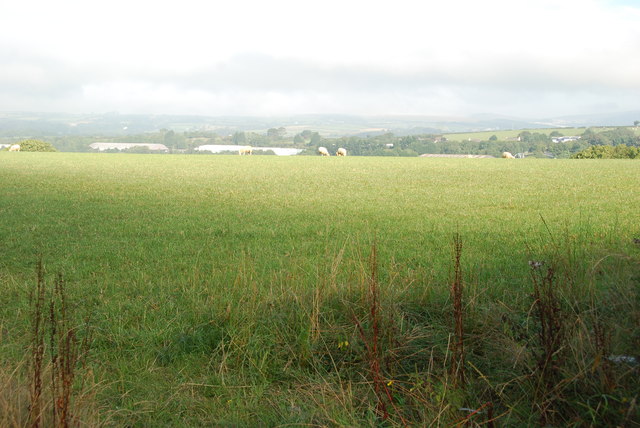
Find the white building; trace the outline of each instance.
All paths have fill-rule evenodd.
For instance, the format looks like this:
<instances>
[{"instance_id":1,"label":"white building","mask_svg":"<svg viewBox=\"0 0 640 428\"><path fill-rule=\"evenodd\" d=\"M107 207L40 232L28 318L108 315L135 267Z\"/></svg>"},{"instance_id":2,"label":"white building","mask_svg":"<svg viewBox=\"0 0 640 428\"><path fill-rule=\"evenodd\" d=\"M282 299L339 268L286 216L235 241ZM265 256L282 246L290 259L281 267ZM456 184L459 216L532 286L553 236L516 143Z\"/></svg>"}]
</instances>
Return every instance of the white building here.
<instances>
[{"instance_id":1,"label":"white building","mask_svg":"<svg viewBox=\"0 0 640 428\"><path fill-rule=\"evenodd\" d=\"M247 146L237 145L202 145L195 148L194 150L203 152L206 151L213 153L217 153L230 152L238 153L239 149ZM302 149L289 148L267 147L252 147L252 151L273 151L276 155L281 156L287 156L296 155L302 152Z\"/></svg>"},{"instance_id":2,"label":"white building","mask_svg":"<svg viewBox=\"0 0 640 428\"><path fill-rule=\"evenodd\" d=\"M109 150L115 149L120 151L130 149L136 147L147 147L151 151L156 151L167 152L170 150L163 144L157 144L135 143L122 143L100 142L92 143L89 147L94 150L104 151Z\"/></svg>"},{"instance_id":3,"label":"white building","mask_svg":"<svg viewBox=\"0 0 640 428\"><path fill-rule=\"evenodd\" d=\"M561 137L556 137L552 138L552 142L555 143L561 143L575 141L581 139L581 136L563 136Z\"/></svg>"},{"instance_id":4,"label":"white building","mask_svg":"<svg viewBox=\"0 0 640 428\"><path fill-rule=\"evenodd\" d=\"M483 159L494 158L494 156L488 155L463 154L423 154L418 156L421 158L472 158Z\"/></svg>"}]
</instances>

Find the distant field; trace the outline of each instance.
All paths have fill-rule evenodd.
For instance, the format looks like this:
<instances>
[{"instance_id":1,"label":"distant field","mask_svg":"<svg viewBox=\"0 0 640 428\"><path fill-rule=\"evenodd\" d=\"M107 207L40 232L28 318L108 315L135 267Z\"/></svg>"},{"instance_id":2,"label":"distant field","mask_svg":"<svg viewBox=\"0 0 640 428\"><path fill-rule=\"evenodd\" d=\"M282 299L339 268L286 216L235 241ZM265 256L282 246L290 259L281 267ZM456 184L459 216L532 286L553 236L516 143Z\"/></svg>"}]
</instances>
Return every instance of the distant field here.
<instances>
[{"instance_id":1,"label":"distant field","mask_svg":"<svg viewBox=\"0 0 640 428\"><path fill-rule=\"evenodd\" d=\"M448 139L452 141L479 140L487 140L494 135L500 140L504 140L517 137L521 132L528 131L532 133L540 133L549 134L554 131L560 132L564 136L570 136L581 135L586 130L585 126L581 128L554 128L536 129L504 130L488 131L465 133L457 133L445 134ZM592 127L596 132L600 132L613 129L610 127ZM632 127L628 127L631 129L640 135L640 129Z\"/></svg>"},{"instance_id":2,"label":"distant field","mask_svg":"<svg viewBox=\"0 0 640 428\"><path fill-rule=\"evenodd\" d=\"M384 374L397 395L392 421L399 426L407 417L417 425L438 422L449 426L460 418L457 409L493 400L505 425L525 425L537 420L525 393L528 387L512 390L502 385L536 365L529 360L496 363L524 351L527 344L508 332L504 319L524 327L530 318L531 259L560 260L557 271L576 288L575 312L588 287L623 287L633 295L639 251L632 238L640 237L638 188L640 169L639 161L444 159L352 157L177 156L0 152L0 362L11 368L23 360L28 336L27 289L34 284L36 259L41 256L49 276L62 272L78 314L91 313L95 336L90 362L99 381L97 399L108 420L119 426L186 426L367 425L378 422L362 338L352 320L367 316L366 279L371 270L368 259L373 243L377 247L382 298L396 342L390 355L405 355ZM451 276L451 239L458 232L463 239L463 272L468 283L469 339L469 376L475 380L466 395L438 396L437 388L449 388L446 373L449 319L448 289ZM628 307L612 300L602 310L613 327L614 353L637 352L637 335ZM616 399L638 393L636 386L610 393ZM614 404L601 420L621 422ZM503 394L488 398L487 381ZM501 139L520 131L486 132ZM464 138L486 138L476 133L454 135ZM590 413L577 405L570 415ZM635 306L633 296L619 303ZM568 136L577 130L559 130Z\"/></svg>"}]
</instances>

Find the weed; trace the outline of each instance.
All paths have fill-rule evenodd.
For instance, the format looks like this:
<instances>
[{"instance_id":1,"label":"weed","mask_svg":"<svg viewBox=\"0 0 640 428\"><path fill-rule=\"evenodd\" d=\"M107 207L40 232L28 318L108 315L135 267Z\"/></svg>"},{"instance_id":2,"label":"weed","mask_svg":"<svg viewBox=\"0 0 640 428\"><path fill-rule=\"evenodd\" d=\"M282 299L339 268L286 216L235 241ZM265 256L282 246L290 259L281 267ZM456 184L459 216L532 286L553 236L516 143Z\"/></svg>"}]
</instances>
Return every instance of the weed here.
<instances>
[{"instance_id":1,"label":"weed","mask_svg":"<svg viewBox=\"0 0 640 428\"><path fill-rule=\"evenodd\" d=\"M592 337L595 350L595 356L592 371L598 371L602 380L605 392L610 393L615 389L616 385L612 367L609 358L611 354L611 334L607 327L604 324L597 311L594 314L595 321L593 327L593 333Z\"/></svg>"},{"instance_id":2,"label":"weed","mask_svg":"<svg viewBox=\"0 0 640 428\"><path fill-rule=\"evenodd\" d=\"M373 386L377 401L376 410L383 420L389 419L389 414L387 405L393 403L393 398L390 393L383 375L382 370L380 342L381 334L381 327L379 293L377 247L375 241L371 248L370 261L370 275L368 279L369 323L371 327L370 334L367 335L360 321L355 317L353 317L366 350L366 360L369 366L369 372Z\"/></svg>"},{"instance_id":3,"label":"weed","mask_svg":"<svg viewBox=\"0 0 640 428\"><path fill-rule=\"evenodd\" d=\"M42 420L42 401L43 369L45 350L44 344L45 336L44 320L45 290L45 286L44 270L41 257L37 265L37 280L35 290L31 290L30 297L31 313L30 362L31 383L30 394L29 419L29 425L33 428L37 428L41 426Z\"/></svg>"},{"instance_id":4,"label":"weed","mask_svg":"<svg viewBox=\"0 0 640 428\"><path fill-rule=\"evenodd\" d=\"M77 424L74 403L74 384L79 366L85 366L85 359L88 354L91 340L90 334L86 330L83 339L79 343L75 327L71 326L68 311L65 284L61 274L57 276L52 289L47 293L44 268L41 257L37 264L37 280L35 289L30 292L31 320L30 355L29 363L30 383L29 416L29 426L36 428L42 426L52 426L65 428ZM44 375L45 371L50 371L50 380L47 394L51 399L45 403L43 399L45 390ZM47 352L45 341L48 332L50 362L45 366L45 356ZM45 417L45 407L50 407L51 419ZM77 393L82 394L84 377Z\"/></svg>"},{"instance_id":5,"label":"weed","mask_svg":"<svg viewBox=\"0 0 640 428\"><path fill-rule=\"evenodd\" d=\"M461 264L461 260L463 244L460 235L456 233L453 239L453 279L451 283L450 292L453 306L454 339L451 347L452 351L450 373L454 379L453 386L455 387L459 386L464 388L465 384L465 366L464 339L464 322L463 293L463 284Z\"/></svg>"},{"instance_id":6,"label":"weed","mask_svg":"<svg viewBox=\"0 0 640 428\"><path fill-rule=\"evenodd\" d=\"M537 367L539 379L536 394L538 398L536 404L540 413L540 422L542 426L554 422L556 413L554 406L557 398L557 387L560 380L560 369L563 363L563 348L565 344L565 320L561 308L559 292L555 278L555 272L553 267L549 266L543 274L543 267L544 263L536 261L530 261L531 273L533 285L534 313L538 326L538 339L539 349L537 361Z\"/></svg>"}]
</instances>

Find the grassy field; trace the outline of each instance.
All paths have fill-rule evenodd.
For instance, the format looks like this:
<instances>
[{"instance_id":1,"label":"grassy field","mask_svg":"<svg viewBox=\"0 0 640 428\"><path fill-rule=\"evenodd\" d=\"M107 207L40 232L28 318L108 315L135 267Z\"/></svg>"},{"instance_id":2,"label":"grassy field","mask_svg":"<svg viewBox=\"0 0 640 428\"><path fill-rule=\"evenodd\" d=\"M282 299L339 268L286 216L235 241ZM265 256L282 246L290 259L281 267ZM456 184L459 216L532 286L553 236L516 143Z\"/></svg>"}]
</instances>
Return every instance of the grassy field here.
<instances>
[{"instance_id":1,"label":"grassy field","mask_svg":"<svg viewBox=\"0 0 640 428\"><path fill-rule=\"evenodd\" d=\"M556 128L534 129L506 130L486 131L445 134L448 140L453 141L460 141L475 140L486 141L494 135L501 141L510 139L514 139L521 133L525 131L533 133L541 133L549 135L552 132L556 131L560 133L564 136L581 136L587 128L583 127L581 128ZM593 127L592 129L596 132L601 132L613 129L612 127ZM628 127L632 130L637 134L640 133L640 129L636 127Z\"/></svg>"},{"instance_id":2,"label":"grassy field","mask_svg":"<svg viewBox=\"0 0 640 428\"><path fill-rule=\"evenodd\" d=\"M61 273L67 286L69 313L79 326L88 315L93 341L84 366L78 367L77 386L77 407L88 425L145 426L364 426L488 424L493 417L499 426L524 426L544 421L552 425L623 425L639 422L637 364L611 362L609 355L637 356L640 343L640 248L633 240L640 237L638 184L640 180L640 161L372 158L258 157L32 153L0 153L0 386L14 390L15 401L0 399L0 412L13 412L17 427L25 421L23 400L28 390L30 313L29 292L36 284L36 263L41 257L49 284ZM449 369L456 358L453 310L449 289L456 272L451 241L456 232L461 237L465 358L456 374ZM537 299L553 309L547 319L534 298L536 284L550 284L552 295ZM562 327L555 343L545 347L544 327L549 319ZM546 262L542 268L532 271L531 260ZM458 377L461 369L467 374L464 383Z\"/></svg>"}]
</instances>

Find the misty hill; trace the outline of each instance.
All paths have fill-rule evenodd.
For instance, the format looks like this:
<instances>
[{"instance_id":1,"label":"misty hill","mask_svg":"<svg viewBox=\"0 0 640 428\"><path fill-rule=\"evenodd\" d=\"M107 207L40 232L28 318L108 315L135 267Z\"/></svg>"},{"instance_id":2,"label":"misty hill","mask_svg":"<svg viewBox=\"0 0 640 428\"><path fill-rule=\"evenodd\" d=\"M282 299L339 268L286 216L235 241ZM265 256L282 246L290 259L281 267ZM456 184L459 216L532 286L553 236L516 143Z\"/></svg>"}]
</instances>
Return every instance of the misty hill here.
<instances>
[{"instance_id":1,"label":"misty hill","mask_svg":"<svg viewBox=\"0 0 640 428\"><path fill-rule=\"evenodd\" d=\"M180 132L187 131L208 131L223 135L229 135L237 131L265 132L270 128L284 127L290 136L307 129L315 131L326 137L351 136L373 136L391 132L399 136L433 133L442 133L544 128L548 127L613 126L630 125L640 118L640 111L613 114L572 116L534 120L491 115L480 115L465 117L331 115L327 114L265 117L215 117L199 116L124 114L115 113L95 114L28 113L21 112L0 113L0 137L33 137L78 135L126 136L158 131L164 129Z\"/></svg>"}]
</instances>

